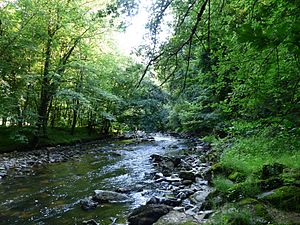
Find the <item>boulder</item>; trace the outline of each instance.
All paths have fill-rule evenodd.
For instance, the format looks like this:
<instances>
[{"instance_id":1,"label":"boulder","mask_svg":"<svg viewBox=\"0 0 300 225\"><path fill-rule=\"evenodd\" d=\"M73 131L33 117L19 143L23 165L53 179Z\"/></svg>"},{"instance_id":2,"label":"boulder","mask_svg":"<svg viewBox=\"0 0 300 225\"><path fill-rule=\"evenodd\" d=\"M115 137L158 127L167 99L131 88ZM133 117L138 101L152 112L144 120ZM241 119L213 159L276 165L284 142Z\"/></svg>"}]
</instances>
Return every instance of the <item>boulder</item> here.
<instances>
[{"instance_id":1,"label":"boulder","mask_svg":"<svg viewBox=\"0 0 300 225\"><path fill-rule=\"evenodd\" d=\"M195 182L196 177L194 173L191 171L180 171L179 176L181 178L184 180L189 180L193 182Z\"/></svg>"},{"instance_id":2,"label":"boulder","mask_svg":"<svg viewBox=\"0 0 300 225\"><path fill-rule=\"evenodd\" d=\"M185 214L184 212L174 211L175 210L171 211L167 214L161 217L154 225L178 225L187 223L188 221L192 221L193 219L194 218L190 216ZM195 223L190 223L193 224Z\"/></svg>"},{"instance_id":3,"label":"boulder","mask_svg":"<svg viewBox=\"0 0 300 225\"><path fill-rule=\"evenodd\" d=\"M175 198L161 198L154 196L153 198L152 196L146 204L162 204L175 207L175 206L179 206L181 203L182 202L181 199Z\"/></svg>"},{"instance_id":4,"label":"boulder","mask_svg":"<svg viewBox=\"0 0 300 225\"><path fill-rule=\"evenodd\" d=\"M272 191L261 194L258 198L267 202L273 205L274 205L274 207L288 211L294 211L300 213L300 188L295 186L284 186L279 188Z\"/></svg>"},{"instance_id":5,"label":"boulder","mask_svg":"<svg viewBox=\"0 0 300 225\"><path fill-rule=\"evenodd\" d=\"M154 164L161 172L164 176L168 176L171 175L175 165L173 161L170 157L163 156L156 154L154 154L150 156L151 159Z\"/></svg>"},{"instance_id":6,"label":"boulder","mask_svg":"<svg viewBox=\"0 0 300 225\"><path fill-rule=\"evenodd\" d=\"M124 202L128 202L129 200L128 196L124 194L116 192L103 190L95 190L94 192L95 194L92 199L94 201L100 203L107 203Z\"/></svg>"},{"instance_id":7,"label":"boulder","mask_svg":"<svg viewBox=\"0 0 300 225\"><path fill-rule=\"evenodd\" d=\"M116 191L116 192L121 193L128 193L132 191L130 189L119 187L121 188L117 188Z\"/></svg>"},{"instance_id":8,"label":"boulder","mask_svg":"<svg viewBox=\"0 0 300 225\"><path fill-rule=\"evenodd\" d=\"M129 225L151 225L157 221L161 216L165 215L172 210L172 207L166 205L158 204L149 204L147 205L143 205L133 210L133 212L129 215L128 220Z\"/></svg>"},{"instance_id":9,"label":"boulder","mask_svg":"<svg viewBox=\"0 0 300 225\"><path fill-rule=\"evenodd\" d=\"M285 165L279 163L275 163L271 165L267 164L269 165L264 165L262 169L261 175L261 179L267 179L271 177L276 176L282 173L283 171L286 167Z\"/></svg>"},{"instance_id":10,"label":"boulder","mask_svg":"<svg viewBox=\"0 0 300 225\"><path fill-rule=\"evenodd\" d=\"M79 203L82 209L87 210L95 209L97 207L98 203L92 200L92 197L90 197L80 200L80 202Z\"/></svg>"},{"instance_id":11,"label":"boulder","mask_svg":"<svg viewBox=\"0 0 300 225\"><path fill-rule=\"evenodd\" d=\"M209 187L205 187L207 188L205 189L204 190L195 192L194 194L190 196L190 200L194 203L201 206L205 201L209 194L210 194L211 190Z\"/></svg>"}]
</instances>

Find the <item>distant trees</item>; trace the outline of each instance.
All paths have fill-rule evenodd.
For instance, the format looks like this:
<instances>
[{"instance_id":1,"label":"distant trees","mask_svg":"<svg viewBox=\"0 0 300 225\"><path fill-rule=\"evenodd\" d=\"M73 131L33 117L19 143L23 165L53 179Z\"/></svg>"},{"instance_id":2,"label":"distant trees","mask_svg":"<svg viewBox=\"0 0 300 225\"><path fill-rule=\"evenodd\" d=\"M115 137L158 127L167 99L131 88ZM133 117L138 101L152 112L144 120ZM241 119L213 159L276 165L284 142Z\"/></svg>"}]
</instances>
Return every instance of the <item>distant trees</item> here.
<instances>
[{"instance_id":1,"label":"distant trees","mask_svg":"<svg viewBox=\"0 0 300 225\"><path fill-rule=\"evenodd\" d=\"M69 126L72 134L77 126L86 126L92 129L97 126L105 133L109 131L112 121L116 121L117 105L122 104L122 99L113 93L115 82L133 62L114 51L112 42L109 36L118 25L117 17L121 11L128 10L132 12L133 5L126 5L124 1L107 3L103 2L77 0L73 1L64 0L34 1L18 0L20 1L4 1L0 7L0 83L1 87L0 100L1 104L0 113L3 125L7 124L20 126L29 125L37 138L47 136L47 126ZM128 88L119 86L118 94Z\"/></svg>"},{"instance_id":2,"label":"distant trees","mask_svg":"<svg viewBox=\"0 0 300 225\"><path fill-rule=\"evenodd\" d=\"M48 136L47 127L70 127L70 133L74 134L76 126L87 127L91 133L96 127L99 133L107 134L114 129L142 129L164 127L158 113L166 99L164 93L149 80L144 81L140 89L136 89L139 73L144 68L127 57L120 55L116 50L111 35L117 30L123 28L122 13L132 14L136 12L136 2L131 0L120 0L112 2L101 1L67 0L48 0L34 1L21 0L17 1L6 1L0 5L0 84L1 88L0 99L0 114L2 125L18 125L22 129L30 130L37 142L39 138Z\"/></svg>"}]
</instances>

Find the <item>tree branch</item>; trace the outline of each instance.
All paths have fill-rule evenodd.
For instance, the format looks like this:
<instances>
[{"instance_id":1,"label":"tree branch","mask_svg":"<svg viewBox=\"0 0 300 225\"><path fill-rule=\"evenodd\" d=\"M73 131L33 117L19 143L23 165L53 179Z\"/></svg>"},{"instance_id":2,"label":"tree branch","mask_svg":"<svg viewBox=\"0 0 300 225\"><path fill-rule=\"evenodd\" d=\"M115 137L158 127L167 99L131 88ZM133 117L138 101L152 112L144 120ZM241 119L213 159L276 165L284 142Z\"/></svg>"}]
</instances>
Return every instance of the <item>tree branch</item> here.
<instances>
[{"instance_id":1,"label":"tree branch","mask_svg":"<svg viewBox=\"0 0 300 225\"><path fill-rule=\"evenodd\" d=\"M197 15L196 21L191 30L191 32L188 38L172 53L171 53L169 57L176 56L177 56L180 51L187 45L189 46L188 57L190 60L191 51L191 47L194 35L195 37L197 30L197 29L201 20L207 4L209 0L205 0L198 12ZM146 67L137 85L137 87L139 87L146 74L150 67L152 65L158 61L166 52L171 52L164 49L158 54L158 55L151 59L150 60L146 66ZM188 71L189 63L191 62L188 62L187 69Z\"/></svg>"}]
</instances>

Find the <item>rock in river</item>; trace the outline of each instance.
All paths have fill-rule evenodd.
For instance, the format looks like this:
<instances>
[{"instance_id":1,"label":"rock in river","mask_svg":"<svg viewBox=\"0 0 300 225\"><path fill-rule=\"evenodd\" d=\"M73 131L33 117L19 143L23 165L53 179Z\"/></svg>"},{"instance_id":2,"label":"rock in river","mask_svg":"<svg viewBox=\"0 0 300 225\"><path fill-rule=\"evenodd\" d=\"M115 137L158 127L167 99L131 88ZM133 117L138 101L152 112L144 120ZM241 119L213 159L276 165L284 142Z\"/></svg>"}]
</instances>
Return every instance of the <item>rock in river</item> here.
<instances>
[{"instance_id":1,"label":"rock in river","mask_svg":"<svg viewBox=\"0 0 300 225\"><path fill-rule=\"evenodd\" d=\"M95 194L92 199L92 200L97 202L100 203L110 203L121 202L125 202L129 201L129 200L128 196L124 194L111 191L101 190L95 190L94 192Z\"/></svg>"},{"instance_id":2,"label":"rock in river","mask_svg":"<svg viewBox=\"0 0 300 225\"><path fill-rule=\"evenodd\" d=\"M195 174L191 171L180 171L179 176L181 178L184 180L189 180L193 182L194 182L196 177L195 178Z\"/></svg>"},{"instance_id":3,"label":"rock in river","mask_svg":"<svg viewBox=\"0 0 300 225\"><path fill-rule=\"evenodd\" d=\"M90 210L96 208L98 204L98 203L92 200L92 197L90 197L80 200L80 203L79 203L82 209L86 210Z\"/></svg>"},{"instance_id":4,"label":"rock in river","mask_svg":"<svg viewBox=\"0 0 300 225\"><path fill-rule=\"evenodd\" d=\"M137 208L130 214L128 219L129 225L151 225L157 221L161 216L166 215L170 210L171 212L172 207L166 205L158 204L147 204L149 205L144 205Z\"/></svg>"}]
</instances>

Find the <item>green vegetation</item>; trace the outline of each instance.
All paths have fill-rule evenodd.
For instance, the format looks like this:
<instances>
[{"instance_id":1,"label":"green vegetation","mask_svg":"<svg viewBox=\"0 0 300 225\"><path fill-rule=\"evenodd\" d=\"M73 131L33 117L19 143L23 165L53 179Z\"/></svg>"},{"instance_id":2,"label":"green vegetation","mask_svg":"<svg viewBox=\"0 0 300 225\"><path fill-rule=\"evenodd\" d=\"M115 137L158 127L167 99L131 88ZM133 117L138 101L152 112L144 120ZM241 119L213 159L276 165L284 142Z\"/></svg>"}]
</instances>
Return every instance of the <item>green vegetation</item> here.
<instances>
[{"instance_id":1,"label":"green vegetation","mask_svg":"<svg viewBox=\"0 0 300 225\"><path fill-rule=\"evenodd\" d=\"M38 144L44 142L40 139L47 139L49 144L78 140L78 135L84 140L86 134L81 133L75 134L79 128L87 127L89 134L96 132L100 135L107 135L125 130L163 130L167 112L163 110L168 94L147 78L143 81L139 89L135 88L143 66L137 63L130 57L121 54L111 38L117 31L121 32L127 21L124 15L131 15L135 13L137 5L132 1L117 0L113 1L89 1L81 0L69 1L65 0L29 1L25 0L15 1L8 0L0 4L0 103L0 126L5 127L15 127L1 134L1 145L9 147L16 142ZM75 137L65 134L63 138L50 130L54 128L67 130Z\"/></svg>"},{"instance_id":2,"label":"green vegetation","mask_svg":"<svg viewBox=\"0 0 300 225\"><path fill-rule=\"evenodd\" d=\"M48 132L49 136L46 138L40 138L39 143L35 143L41 146L50 146L71 144L83 142L98 139L103 137L98 133L94 132L89 134L87 128L76 128L74 135L70 134L69 129L65 128L49 128ZM9 151L18 150L22 150L31 149L32 146L30 142L32 138L31 128L25 129L20 130L15 127L0 127L0 135L1 139L0 146L0 153Z\"/></svg>"},{"instance_id":3,"label":"green vegetation","mask_svg":"<svg viewBox=\"0 0 300 225\"><path fill-rule=\"evenodd\" d=\"M210 196L209 201L210 206L221 210L212 217L211 224L265 224L262 222L252 221L253 218L263 218L263 220L273 224L293 224L294 220L284 213L289 212L299 212L300 203L298 193L300 193L298 189L300 174L300 141L296 134L292 132L280 131L275 131L269 128L258 129L258 133L252 130L247 128L250 134L245 135L240 126L235 132L241 134L236 134L230 138L226 138L217 140L210 137L206 138L215 142L214 150L220 153L222 153L218 163L212 166L211 171L214 176L212 183L216 189L215 193ZM277 208L276 214L281 215L280 219L272 219L271 212L272 208ZM266 213L257 214L258 209L262 210ZM287 220L282 223L282 217ZM229 205L227 202L236 202ZM229 208L227 211L222 207ZM222 200L217 200L220 196Z\"/></svg>"},{"instance_id":4,"label":"green vegetation","mask_svg":"<svg viewBox=\"0 0 300 225\"><path fill-rule=\"evenodd\" d=\"M299 187L300 151L300 28L299 1L269 0L262 1L250 0L213 1L179 0L153 1L148 25L150 41L136 50L136 56L147 64L138 63L130 57L119 53L111 38L113 33L126 27L125 15L133 15L136 11L138 1L130 0L101 1L69 0L45 0L35 1L19 0L15 1L4 1L0 6L0 116L1 120L0 139L0 149L7 150L26 143L33 145L66 143L131 130L163 131L182 132L199 136L212 143L214 151L207 159L217 163L211 169L216 190L211 200L211 206L229 208L216 217L217 224L260 224L250 219L255 207L262 209L267 203L272 208L298 210L299 203L293 208L289 208L296 200L288 194L291 188ZM228 206L227 202L239 202L248 198L259 200L247 208L233 210L237 205ZM162 29L167 26L171 32L166 40L160 40ZM273 190L275 200L259 198L260 195ZM221 195L222 201L216 201L216 195ZM278 203L277 199L282 199L284 203Z\"/></svg>"}]
</instances>

